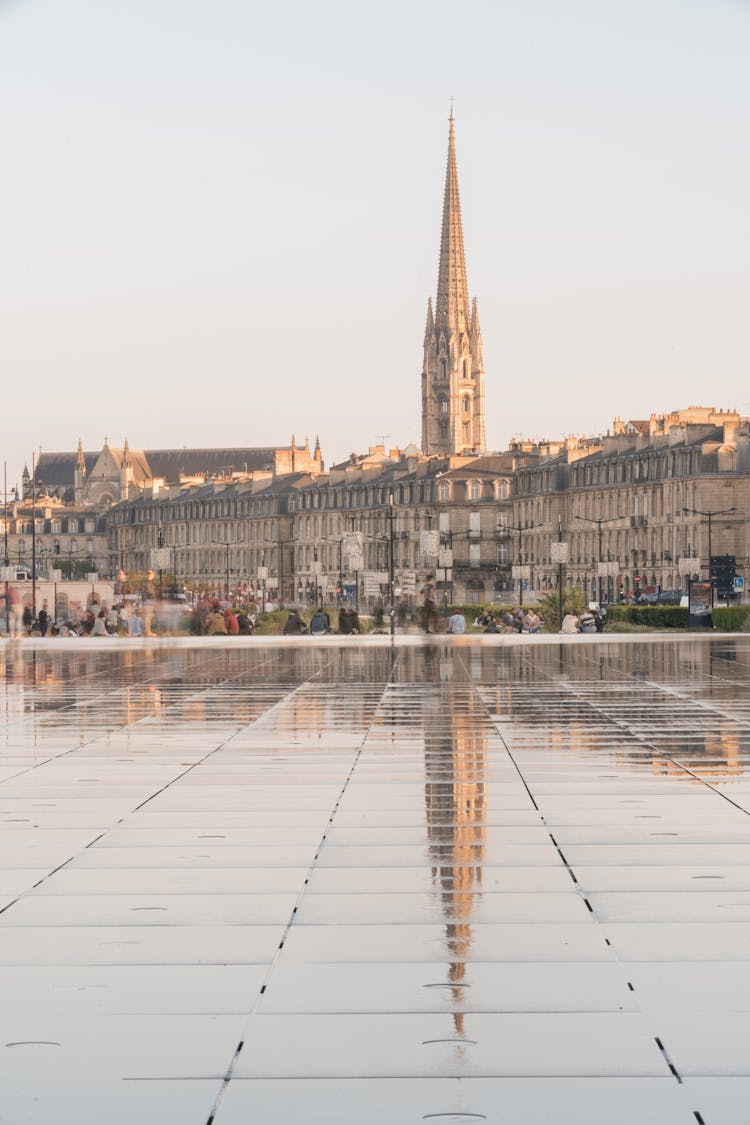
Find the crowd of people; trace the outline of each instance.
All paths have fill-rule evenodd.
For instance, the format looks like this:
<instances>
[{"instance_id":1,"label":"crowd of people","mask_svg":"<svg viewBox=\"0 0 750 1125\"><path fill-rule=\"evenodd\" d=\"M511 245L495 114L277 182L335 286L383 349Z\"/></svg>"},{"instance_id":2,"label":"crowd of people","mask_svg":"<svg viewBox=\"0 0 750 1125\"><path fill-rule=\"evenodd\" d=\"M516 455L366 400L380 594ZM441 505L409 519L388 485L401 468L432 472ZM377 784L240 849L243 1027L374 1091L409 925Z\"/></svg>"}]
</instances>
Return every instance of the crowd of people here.
<instances>
[{"instance_id":1,"label":"crowd of people","mask_svg":"<svg viewBox=\"0 0 750 1125\"><path fill-rule=\"evenodd\" d=\"M169 607L167 602L116 602L112 607L94 602L78 615L57 620L45 600L37 613L11 587L6 604L9 637L16 638L27 636L96 637L116 636L151 637L185 631L192 636L251 636L258 625L258 606L252 603L226 608L214 597L200 599L192 606ZM328 634L355 635L369 631L380 634L389 631L390 621L386 624L384 608L379 604L363 629L357 609L345 606L339 608L336 622L332 622L331 614L320 605L306 621L301 610L291 609L283 626L284 636L306 635L321 636ZM536 634L543 630L545 623L534 607L518 607L496 612L481 612L472 622L472 628L488 634ZM429 584L423 591L422 629L428 634L442 632L453 636L467 633L467 618L458 606L438 616L434 600L434 587ZM592 634L603 631L603 614L594 608L564 615L560 630L562 634ZM408 627L405 606L394 611L400 629Z\"/></svg>"}]
</instances>

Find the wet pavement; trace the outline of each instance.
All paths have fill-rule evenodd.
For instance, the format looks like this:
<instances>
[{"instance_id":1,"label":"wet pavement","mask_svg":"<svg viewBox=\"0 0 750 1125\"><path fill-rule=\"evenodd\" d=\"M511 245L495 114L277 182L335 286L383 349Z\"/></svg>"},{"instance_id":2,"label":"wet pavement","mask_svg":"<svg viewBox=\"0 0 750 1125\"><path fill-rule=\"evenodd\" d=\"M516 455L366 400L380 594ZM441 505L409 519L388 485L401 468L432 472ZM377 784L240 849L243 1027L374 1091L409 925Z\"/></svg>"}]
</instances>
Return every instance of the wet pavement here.
<instances>
[{"instance_id":1,"label":"wet pavement","mask_svg":"<svg viewBox=\"0 0 750 1125\"><path fill-rule=\"evenodd\" d=\"M278 643L54 642L0 647L0 995L0 1125L210 1125L362 1125L473 1121L571 1125L747 1125L750 1110L750 638L542 638L433 640L370 638Z\"/></svg>"}]
</instances>

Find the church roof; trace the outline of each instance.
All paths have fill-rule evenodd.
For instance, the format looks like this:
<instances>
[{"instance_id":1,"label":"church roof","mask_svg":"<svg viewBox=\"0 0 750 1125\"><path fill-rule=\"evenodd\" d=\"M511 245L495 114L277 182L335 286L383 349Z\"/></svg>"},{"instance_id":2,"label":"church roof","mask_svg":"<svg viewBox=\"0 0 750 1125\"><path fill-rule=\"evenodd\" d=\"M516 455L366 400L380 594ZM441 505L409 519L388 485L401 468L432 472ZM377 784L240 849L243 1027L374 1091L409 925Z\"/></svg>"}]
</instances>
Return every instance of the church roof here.
<instances>
[{"instance_id":1,"label":"church roof","mask_svg":"<svg viewBox=\"0 0 750 1125\"><path fill-rule=\"evenodd\" d=\"M275 447L247 447L239 448L129 450L129 457L137 480L162 479L169 483L178 483L181 476L215 476L274 469ZM77 456L77 452L43 452L36 465L36 480L52 490L73 488ZM100 451L82 451L88 479L101 455ZM107 446L117 465L121 467L124 457L124 448Z\"/></svg>"},{"instance_id":2,"label":"church roof","mask_svg":"<svg viewBox=\"0 0 750 1125\"><path fill-rule=\"evenodd\" d=\"M36 464L36 480L51 488L65 488L73 486L77 455L75 452L42 452ZM100 455L100 451L83 453L88 476Z\"/></svg>"},{"instance_id":3,"label":"church roof","mask_svg":"<svg viewBox=\"0 0 750 1125\"><path fill-rule=\"evenodd\" d=\"M268 470L273 470L275 447L255 447L251 448L228 448L200 449L185 448L166 450L144 450L153 477L176 483L182 476L193 476L203 474L209 476L230 475L234 472L239 473Z\"/></svg>"}]
</instances>

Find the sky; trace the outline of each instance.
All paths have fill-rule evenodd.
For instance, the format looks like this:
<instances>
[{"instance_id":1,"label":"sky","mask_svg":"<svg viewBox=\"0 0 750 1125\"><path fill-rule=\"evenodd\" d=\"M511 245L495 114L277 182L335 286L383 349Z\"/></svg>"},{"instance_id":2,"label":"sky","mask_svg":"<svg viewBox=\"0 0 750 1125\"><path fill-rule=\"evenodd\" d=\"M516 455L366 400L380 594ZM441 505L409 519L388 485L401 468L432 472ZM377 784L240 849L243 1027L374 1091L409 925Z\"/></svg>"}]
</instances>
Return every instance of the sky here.
<instances>
[{"instance_id":1,"label":"sky","mask_svg":"<svg viewBox=\"0 0 750 1125\"><path fill-rule=\"evenodd\" d=\"M513 436L542 437L604 432L617 414L627 420L699 403L750 411L750 0L461 0L214 1L196 0L0 0L0 230L0 450L12 486L34 450L99 449L104 440L137 448L289 444L319 435L326 464L384 439L390 447L420 441L420 377L427 299L436 289L450 98L455 98L457 152L470 291L477 296L484 343L488 447L502 450Z\"/></svg>"}]
</instances>

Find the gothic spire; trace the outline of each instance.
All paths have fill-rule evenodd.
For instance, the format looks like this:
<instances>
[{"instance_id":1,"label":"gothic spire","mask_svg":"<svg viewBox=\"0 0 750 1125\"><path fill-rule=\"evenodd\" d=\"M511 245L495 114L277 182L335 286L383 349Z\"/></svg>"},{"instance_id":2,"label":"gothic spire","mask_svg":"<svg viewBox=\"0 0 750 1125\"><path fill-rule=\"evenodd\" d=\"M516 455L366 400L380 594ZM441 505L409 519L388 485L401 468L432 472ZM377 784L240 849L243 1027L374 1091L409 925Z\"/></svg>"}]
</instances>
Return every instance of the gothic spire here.
<instances>
[{"instance_id":1,"label":"gothic spire","mask_svg":"<svg viewBox=\"0 0 750 1125\"><path fill-rule=\"evenodd\" d=\"M462 332L469 330L469 305L456 156L453 111L449 119L449 140L444 200L436 312L436 322L439 328Z\"/></svg>"}]
</instances>

